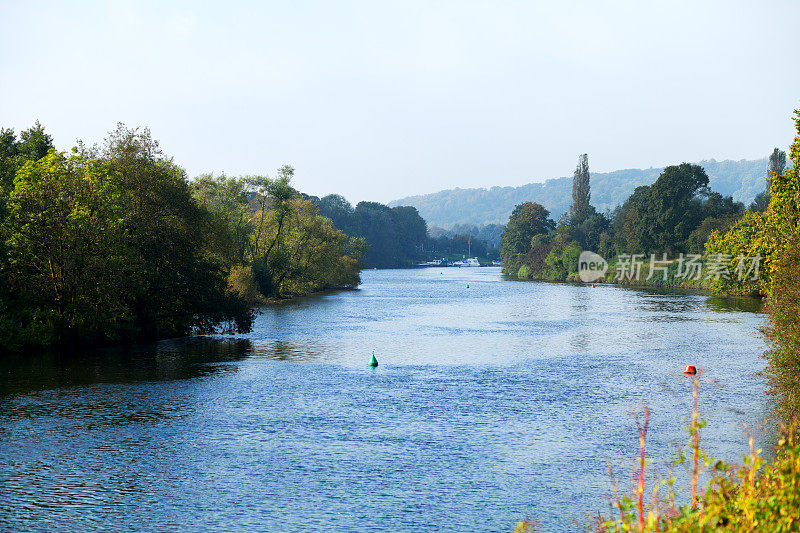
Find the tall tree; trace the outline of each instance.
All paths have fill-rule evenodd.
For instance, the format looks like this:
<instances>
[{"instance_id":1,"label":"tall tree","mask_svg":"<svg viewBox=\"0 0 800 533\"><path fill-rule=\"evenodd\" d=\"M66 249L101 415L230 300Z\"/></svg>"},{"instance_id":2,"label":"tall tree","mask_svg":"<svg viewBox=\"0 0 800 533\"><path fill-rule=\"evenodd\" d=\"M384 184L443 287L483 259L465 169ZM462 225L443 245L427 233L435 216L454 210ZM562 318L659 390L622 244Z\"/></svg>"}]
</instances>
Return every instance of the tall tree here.
<instances>
[{"instance_id":1,"label":"tall tree","mask_svg":"<svg viewBox=\"0 0 800 533\"><path fill-rule=\"evenodd\" d=\"M357 226L354 215L354 208L343 196L336 194L331 194L322 198L319 203L320 212L332 221L335 227L352 236L357 234Z\"/></svg>"},{"instance_id":2,"label":"tall tree","mask_svg":"<svg viewBox=\"0 0 800 533\"><path fill-rule=\"evenodd\" d=\"M531 247L532 241L535 236L549 233L555 226L554 222L549 218L549 211L540 204L531 202L526 202L516 206L506 226L501 239L501 255L504 271L511 273L516 273L520 256L528 252Z\"/></svg>"},{"instance_id":3,"label":"tall tree","mask_svg":"<svg viewBox=\"0 0 800 533\"><path fill-rule=\"evenodd\" d=\"M13 180L16 172L23 166L26 161L36 161L44 157L50 149L54 148L52 137L46 133L43 126L37 121L32 127L21 132L19 141L12 129L0 128L0 195L8 195L13 187Z\"/></svg>"},{"instance_id":4,"label":"tall tree","mask_svg":"<svg viewBox=\"0 0 800 533\"><path fill-rule=\"evenodd\" d=\"M786 153L776 147L773 151L769 157L768 162L768 178L778 173L778 175L782 174L785 168L786 164Z\"/></svg>"},{"instance_id":5,"label":"tall tree","mask_svg":"<svg viewBox=\"0 0 800 533\"><path fill-rule=\"evenodd\" d=\"M705 217L706 204L712 203L719 212L725 211L727 204L733 209L740 209L731 202L713 196L713 202L703 201L703 197L712 196L707 188L709 180L703 168L697 165L684 163L667 167L652 186L638 187L618 212L620 236L625 240L618 248L619 252L636 253L653 253L685 251L686 239Z\"/></svg>"},{"instance_id":6,"label":"tall tree","mask_svg":"<svg viewBox=\"0 0 800 533\"><path fill-rule=\"evenodd\" d=\"M579 158L578 164L574 173L573 181L572 194L573 202L570 208L570 223L573 225L579 225L591 215L590 196L590 175L588 163L588 154L582 154Z\"/></svg>"},{"instance_id":7,"label":"tall tree","mask_svg":"<svg viewBox=\"0 0 800 533\"><path fill-rule=\"evenodd\" d=\"M765 212L770 202L771 197L770 192L769 183L773 176L780 175L784 172L786 164L786 153L776 147L768 158L767 171L767 188L756 196L748 209L753 212Z\"/></svg>"}]
</instances>

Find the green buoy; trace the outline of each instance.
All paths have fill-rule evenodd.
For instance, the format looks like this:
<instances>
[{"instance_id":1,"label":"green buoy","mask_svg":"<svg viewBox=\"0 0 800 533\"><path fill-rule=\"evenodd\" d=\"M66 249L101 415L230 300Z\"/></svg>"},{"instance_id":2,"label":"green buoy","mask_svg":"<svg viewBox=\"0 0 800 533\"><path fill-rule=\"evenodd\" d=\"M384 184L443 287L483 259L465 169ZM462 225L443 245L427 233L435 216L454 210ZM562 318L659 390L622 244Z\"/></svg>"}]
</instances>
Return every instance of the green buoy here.
<instances>
[{"instance_id":1,"label":"green buoy","mask_svg":"<svg viewBox=\"0 0 800 533\"><path fill-rule=\"evenodd\" d=\"M369 366L373 367L377 367L378 366L378 362L373 351L371 359L369 363Z\"/></svg>"},{"instance_id":2,"label":"green buoy","mask_svg":"<svg viewBox=\"0 0 800 533\"><path fill-rule=\"evenodd\" d=\"M469 288L469 284L468 285L467 283L466 288Z\"/></svg>"}]
</instances>

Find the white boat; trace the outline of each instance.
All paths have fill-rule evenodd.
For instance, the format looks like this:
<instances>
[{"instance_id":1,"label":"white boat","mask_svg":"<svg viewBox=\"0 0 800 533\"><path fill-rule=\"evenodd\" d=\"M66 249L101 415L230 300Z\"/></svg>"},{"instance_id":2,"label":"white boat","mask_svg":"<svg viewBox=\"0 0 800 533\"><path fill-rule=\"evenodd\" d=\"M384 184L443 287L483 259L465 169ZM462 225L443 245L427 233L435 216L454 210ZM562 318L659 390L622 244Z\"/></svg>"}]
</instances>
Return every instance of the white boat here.
<instances>
[{"instance_id":1,"label":"white boat","mask_svg":"<svg viewBox=\"0 0 800 533\"><path fill-rule=\"evenodd\" d=\"M463 260L454 262L452 266L463 267L479 267L481 266L477 258L468 258Z\"/></svg>"}]
</instances>

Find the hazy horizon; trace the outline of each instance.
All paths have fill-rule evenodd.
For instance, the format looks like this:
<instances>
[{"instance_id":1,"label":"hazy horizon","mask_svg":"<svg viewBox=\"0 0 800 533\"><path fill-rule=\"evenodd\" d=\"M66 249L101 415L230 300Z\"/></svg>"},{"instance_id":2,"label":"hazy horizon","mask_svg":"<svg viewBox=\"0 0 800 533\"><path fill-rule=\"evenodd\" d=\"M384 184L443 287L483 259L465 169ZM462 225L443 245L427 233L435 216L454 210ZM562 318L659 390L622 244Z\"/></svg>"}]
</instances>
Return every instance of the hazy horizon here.
<instances>
[{"instance_id":1,"label":"hazy horizon","mask_svg":"<svg viewBox=\"0 0 800 533\"><path fill-rule=\"evenodd\" d=\"M791 67L800 39L792 28L800 17L800 3L787 1L758 6L743 2L647 5L630 2L574 2L555 5L521 4L395 2L381 3L240 3L224 6L147 2L7 3L0 6L0 45L8 52L0 63L0 125L21 131L39 120L64 151L78 139L98 143L119 122L148 128L186 173L271 174L284 163L296 167L296 188L317 196L338 192L354 203L361 200L387 201L454 188L512 187L572 174L579 153L588 153L592 172L665 166L683 161L761 159L793 137L792 109L800 107L800 70Z\"/></svg>"}]
</instances>

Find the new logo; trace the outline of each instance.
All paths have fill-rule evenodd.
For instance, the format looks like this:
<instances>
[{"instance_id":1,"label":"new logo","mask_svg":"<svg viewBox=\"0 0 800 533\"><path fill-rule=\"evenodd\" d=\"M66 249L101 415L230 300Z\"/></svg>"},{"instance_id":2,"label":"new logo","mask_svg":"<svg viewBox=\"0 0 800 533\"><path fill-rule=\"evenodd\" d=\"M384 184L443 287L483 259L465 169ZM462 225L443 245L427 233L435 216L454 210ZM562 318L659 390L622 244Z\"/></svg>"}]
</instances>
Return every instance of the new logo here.
<instances>
[{"instance_id":1,"label":"new logo","mask_svg":"<svg viewBox=\"0 0 800 533\"><path fill-rule=\"evenodd\" d=\"M608 264L602 256L590 251L584 251L579 255L578 268L578 272L580 279L584 282L593 282L603 277L608 269Z\"/></svg>"}]
</instances>

